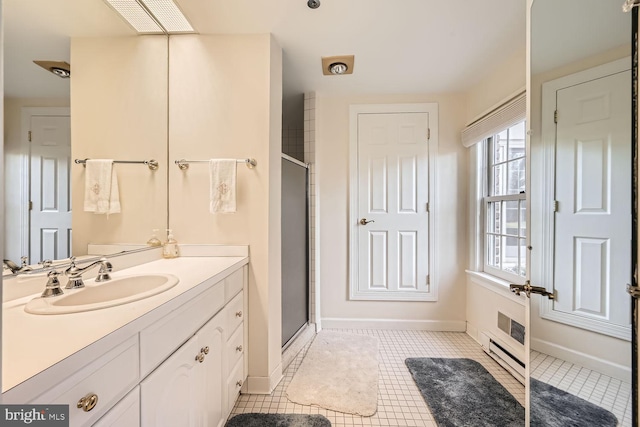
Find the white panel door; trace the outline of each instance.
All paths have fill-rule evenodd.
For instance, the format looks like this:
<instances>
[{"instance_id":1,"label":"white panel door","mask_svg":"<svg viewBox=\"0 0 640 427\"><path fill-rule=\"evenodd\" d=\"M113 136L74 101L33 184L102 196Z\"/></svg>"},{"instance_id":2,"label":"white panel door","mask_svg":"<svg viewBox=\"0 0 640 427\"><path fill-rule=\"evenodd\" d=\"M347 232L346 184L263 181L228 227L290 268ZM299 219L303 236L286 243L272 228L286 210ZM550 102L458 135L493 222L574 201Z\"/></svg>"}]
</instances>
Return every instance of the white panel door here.
<instances>
[{"instance_id":1,"label":"white panel door","mask_svg":"<svg viewBox=\"0 0 640 427\"><path fill-rule=\"evenodd\" d=\"M631 119L628 112L631 99L630 72L626 71L565 88L557 91L556 184L557 211L555 218L554 285L558 298L553 303L553 311L574 318L574 325L601 331L605 330L616 331L619 336L627 335L631 320L629 310L612 309L616 307L629 307L629 296L625 289L630 280L631 198Z\"/></svg>"},{"instance_id":2,"label":"white panel door","mask_svg":"<svg viewBox=\"0 0 640 427\"><path fill-rule=\"evenodd\" d=\"M32 204L30 219L30 262L35 263L45 259L57 259L66 258L71 255L71 201L70 178L70 118L66 116L31 116L30 124L31 142L30 166L31 170L30 199Z\"/></svg>"},{"instance_id":3,"label":"white panel door","mask_svg":"<svg viewBox=\"0 0 640 427\"><path fill-rule=\"evenodd\" d=\"M357 115L357 156L358 174L357 192L358 230L358 290L360 295L370 295L371 299L412 300L429 292L429 214L428 210L429 186L428 113L362 113Z\"/></svg>"}]
</instances>

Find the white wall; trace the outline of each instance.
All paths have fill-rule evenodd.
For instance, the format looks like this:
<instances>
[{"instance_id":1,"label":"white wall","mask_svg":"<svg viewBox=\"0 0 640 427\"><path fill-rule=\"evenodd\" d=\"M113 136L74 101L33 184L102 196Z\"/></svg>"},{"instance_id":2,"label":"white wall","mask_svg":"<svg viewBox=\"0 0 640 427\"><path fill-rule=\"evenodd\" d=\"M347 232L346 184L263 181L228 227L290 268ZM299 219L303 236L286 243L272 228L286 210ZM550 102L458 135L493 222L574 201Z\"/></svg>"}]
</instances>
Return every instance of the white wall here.
<instances>
[{"instance_id":1,"label":"white wall","mask_svg":"<svg viewBox=\"0 0 640 427\"><path fill-rule=\"evenodd\" d=\"M520 90L524 90L526 85L526 50L524 46L520 50L516 51L512 56L508 58L496 68L496 72L493 73L469 90L466 97L466 106L467 108L465 125L476 119L483 114L510 95Z\"/></svg>"},{"instance_id":2,"label":"white wall","mask_svg":"<svg viewBox=\"0 0 640 427\"><path fill-rule=\"evenodd\" d=\"M21 241L20 232L20 217L27 208L26 206L20 206L21 197L20 190L25 184L26 177L28 172L25 168L24 157L26 153L21 144L24 139L22 132L22 107L69 107L69 98L4 98L4 154L5 188L6 202L5 200L4 249L5 257L19 263L20 257L30 254L20 250Z\"/></svg>"},{"instance_id":3,"label":"white wall","mask_svg":"<svg viewBox=\"0 0 640 427\"><path fill-rule=\"evenodd\" d=\"M370 326L374 324L385 327L396 325L426 329L464 328L465 312L465 277L467 234L467 153L460 143L460 131L464 123L465 110L464 97L460 94L415 95L326 96L316 93L316 183L319 196L319 271L321 295L321 315L323 327L346 326ZM348 260L349 146L349 104L431 103L439 103L439 140L437 164L437 200L432 209L438 210L438 240L433 250L439 254L439 302L406 302L350 301L348 297ZM384 321L372 323L371 319Z\"/></svg>"},{"instance_id":4,"label":"white wall","mask_svg":"<svg viewBox=\"0 0 640 427\"><path fill-rule=\"evenodd\" d=\"M71 38L71 61L73 65L73 76L71 80L71 123L72 159L99 158L122 160L157 160L161 167L156 171L150 171L145 165L127 164L115 165L118 180L122 213L105 216L83 211L84 167L71 163L71 174L73 197L73 254L86 254L88 243L145 243L150 236L152 228L166 229L167 206L167 38L163 36L136 36L112 38Z\"/></svg>"},{"instance_id":5,"label":"white wall","mask_svg":"<svg viewBox=\"0 0 640 427\"><path fill-rule=\"evenodd\" d=\"M170 36L170 109L169 130L170 150L169 193L169 221L177 240L184 243L248 244L250 248L249 283L249 392L269 393L281 378L281 292L280 221L282 70L281 49L269 35L223 36L199 35ZM209 213L209 177L207 164L192 164L187 171L180 171L172 162L177 159L242 158L249 157L257 159L257 167L252 170L238 164L237 177L237 213L213 215Z\"/></svg>"}]
</instances>

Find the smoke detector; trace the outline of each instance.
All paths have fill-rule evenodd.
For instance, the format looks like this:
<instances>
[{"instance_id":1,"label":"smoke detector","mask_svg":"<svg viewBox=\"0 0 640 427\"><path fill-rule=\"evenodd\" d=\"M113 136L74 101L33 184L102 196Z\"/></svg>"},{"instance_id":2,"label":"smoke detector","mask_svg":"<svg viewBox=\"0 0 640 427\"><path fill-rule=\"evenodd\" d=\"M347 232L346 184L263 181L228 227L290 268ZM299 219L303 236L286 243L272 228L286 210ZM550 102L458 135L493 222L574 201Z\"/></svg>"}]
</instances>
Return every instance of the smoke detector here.
<instances>
[{"instance_id":1,"label":"smoke detector","mask_svg":"<svg viewBox=\"0 0 640 427\"><path fill-rule=\"evenodd\" d=\"M322 57L322 69L324 75L339 75L352 74L354 65L354 55L344 55L340 56Z\"/></svg>"}]
</instances>

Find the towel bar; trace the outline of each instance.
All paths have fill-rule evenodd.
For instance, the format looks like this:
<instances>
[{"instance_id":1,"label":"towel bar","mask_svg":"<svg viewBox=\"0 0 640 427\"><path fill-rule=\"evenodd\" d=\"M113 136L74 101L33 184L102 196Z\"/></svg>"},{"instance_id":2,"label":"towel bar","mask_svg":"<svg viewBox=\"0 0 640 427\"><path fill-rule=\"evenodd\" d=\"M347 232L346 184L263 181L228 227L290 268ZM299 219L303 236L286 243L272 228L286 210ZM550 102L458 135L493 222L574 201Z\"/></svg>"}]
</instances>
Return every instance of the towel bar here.
<instances>
[{"instance_id":1,"label":"towel bar","mask_svg":"<svg viewBox=\"0 0 640 427\"><path fill-rule=\"evenodd\" d=\"M190 163L209 163L209 160L191 160L182 159L178 160L175 160L175 164L179 167L180 170L187 170ZM252 158L248 158L244 159L237 159L236 162L239 163L245 163L248 168L251 169L257 166L257 161Z\"/></svg>"},{"instance_id":2,"label":"towel bar","mask_svg":"<svg viewBox=\"0 0 640 427\"><path fill-rule=\"evenodd\" d=\"M150 170L154 171L159 168L159 163L153 159L148 160L138 161L118 160L114 160L113 163L132 164L144 164L148 166ZM84 167L86 167L86 161L91 159L75 159L73 163L79 164L83 164Z\"/></svg>"}]
</instances>

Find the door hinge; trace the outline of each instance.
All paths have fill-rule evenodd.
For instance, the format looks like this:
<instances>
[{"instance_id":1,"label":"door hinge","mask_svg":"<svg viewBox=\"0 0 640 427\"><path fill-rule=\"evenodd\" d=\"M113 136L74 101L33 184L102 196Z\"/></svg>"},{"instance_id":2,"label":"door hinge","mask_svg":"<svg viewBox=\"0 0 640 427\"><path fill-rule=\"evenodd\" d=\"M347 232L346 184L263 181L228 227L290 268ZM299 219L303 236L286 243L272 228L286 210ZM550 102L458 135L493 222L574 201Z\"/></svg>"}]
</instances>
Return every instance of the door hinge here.
<instances>
[{"instance_id":1,"label":"door hinge","mask_svg":"<svg viewBox=\"0 0 640 427\"><path fill-rule=\"evenodd\" d=\"M32 131L28 131L28 141L31 142L32 140Z\"/></svg>"},{"instance_id":2,"label":"door hinge","mask_svg":"<svg viewBox=\"0 0 640 427\"><path fill-rule=\"evenodd\" d=\"M559 210L559 203L556 199L555 201L554 199L552 207L553 208L553 212L558 212Z\"/></svg>"},{"instance_id":3,"label":"door hinge","mask_svg":"<svg viewBox=\"0 0 640 427\"><path fill-rule=\"evenodd\" d=\"M428 287L430 284L430 275L427 275L426 278L426 283Z\"/></svg>"},{"instance_id":4,"label":"door hinge","mask_svg":"<svg viewBox=\"0 0 640 427\"><path fill-rule=\"evenodd\" d=\"M554 123L556 123L557 125L558 121L558 110L555 110L554 113Z\"/></svg>"},{"instance_id":5,"label":"door hinge","mask_svg":"<svg viewBox=\"0 0 640 427\"><path fill-rule=\"evenodd\" d=\"M30 212L33 208L33 203L34 202L30 201L28 203L28 209Z\"/></svg>"},{"instance_id":6,"label":"door hinge","mask_svg":"<svg viewBox=\"0 0 640 427\"><path fill-rule=\"evenodd\" d=\"M431 136L431 133L430 128L428 128L427 133L427 140L430 140Z\"/></svg>"},{"instance_id":7,"label":"door hinge","mask_svg":"<svg viewBox=\"0 0 640 427\"><path fill-rule=\"evenodd\" d=\"M430 212L430 208L429 203L426 203L426 212Z\"/></svg>"}]
</instances>

